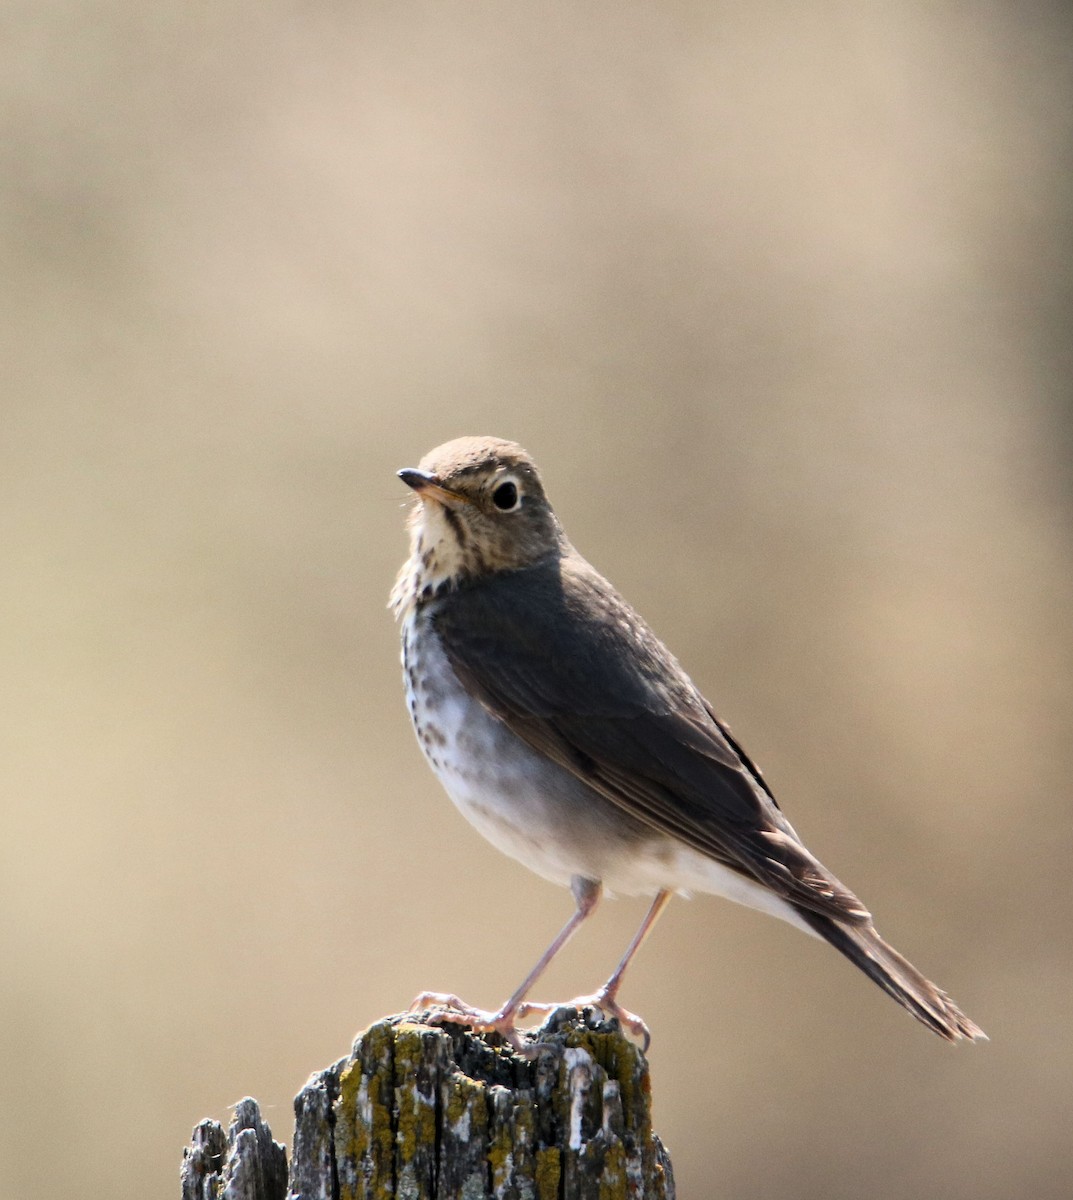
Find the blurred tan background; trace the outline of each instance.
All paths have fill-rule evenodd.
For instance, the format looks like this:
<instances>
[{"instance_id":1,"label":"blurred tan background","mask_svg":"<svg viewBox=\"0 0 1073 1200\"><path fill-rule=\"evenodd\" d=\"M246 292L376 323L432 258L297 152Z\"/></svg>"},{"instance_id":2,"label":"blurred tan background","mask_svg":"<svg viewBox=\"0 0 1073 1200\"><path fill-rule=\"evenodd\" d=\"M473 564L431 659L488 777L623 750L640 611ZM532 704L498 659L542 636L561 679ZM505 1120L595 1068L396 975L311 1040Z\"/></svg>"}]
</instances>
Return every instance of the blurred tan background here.
<instances>
[{"instance_id":1,"label":"blurred tan background","mask_svg":"<svg viewBox=\"0 0 1073 1200\"><path fill-rule=\"evenodd\" d=\"M288 1139L291 1097L310 1073L345 1053L355 1032L431 987L494 1006L510 992L570 909L570 898L487 847L454 811L420 758L405 715L387 593L404 551L405 491L392 472L462 432L511 436L534 452L571 538L651 620L761 765L806 841L873 907L881 930L991 1033L990 1046L947 1049L831 951L773 921L708 897L673 905L630 976L623 999L651 1023L656 1114L686 1198L1066 1197L1071 1191L1073 948L1070 882L1071 459L1069 257L1072 19L1060 4L286 4L145 5L4 3L0 69L2 626L3 768L0 855L0 1150L6 1196L176 1196L180 1150L194 1122L252 1093ZM643 913L641 900L611 902L557 964L540 995L563 999L602 981ZM63 1154L38 1157L44 1123L60 1123Z\"/></svg>"}]
</instances>

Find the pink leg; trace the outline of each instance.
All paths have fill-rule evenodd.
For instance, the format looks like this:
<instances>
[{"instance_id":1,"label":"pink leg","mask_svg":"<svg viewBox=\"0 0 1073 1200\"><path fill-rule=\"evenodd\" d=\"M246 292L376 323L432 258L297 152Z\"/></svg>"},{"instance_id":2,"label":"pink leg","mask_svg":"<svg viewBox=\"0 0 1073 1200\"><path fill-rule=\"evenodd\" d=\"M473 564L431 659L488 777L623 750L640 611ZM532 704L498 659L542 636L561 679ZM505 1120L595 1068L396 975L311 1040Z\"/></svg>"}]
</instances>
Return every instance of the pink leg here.
<instances>
[{"instance_id":1,"label":"pink leg","mask_svg":"<svg viewBox=\"0 0 1073 1200\"><path fill-rule=\"evenodd\" d=\"M423 992L416 997L410 1007L411 1011L432 1005L441 1006L446 1010L436 1014L435 1020L469 1025L480 1031L493 1031L501 1034L520 1049L520 1042L515 1027L515 1020L526 1011L525 998L556 955L569 940L584 921L595 909L600 899L602 888L599 882L576 876L570 882L576 905L576 910L508 1001L494 1014L468 1006L453 994ZM616 974L620 974L626 965L624 961ZM635 940L638 947L641 939L640 934Z\"/></svg>"},{"instance_id":2,"label":"pink leg","mask_svg":"<svg viewBox=\"0 0 1073 1200\"><path fill-rule=\"evenodd\" d=\"M672 895L669 890L661 890L656 896L645 918L614 972L600 990L598 994L610 1001L615 999L623 977L628 966L648 936Z\"/></svg>"},{"instance_id":3,"label":"pink leg","mask_svg":"<svg viewBox=\"0 0 1073 1200\"><path fill-rule=\"evenodd\" d=\"M617 994L627 967L648 936L672 895L670 890L661 890L656 896L645 918L615 970L602 987L592 995L579 997L569 1002L571 1006L581 1008L589 1004L618 1019L624 1029L643 1040L643 1046L646 1051L650 1041L649 1030L642 1019L621 1007L617 1002Z\"/></svg>"}]
</instances>

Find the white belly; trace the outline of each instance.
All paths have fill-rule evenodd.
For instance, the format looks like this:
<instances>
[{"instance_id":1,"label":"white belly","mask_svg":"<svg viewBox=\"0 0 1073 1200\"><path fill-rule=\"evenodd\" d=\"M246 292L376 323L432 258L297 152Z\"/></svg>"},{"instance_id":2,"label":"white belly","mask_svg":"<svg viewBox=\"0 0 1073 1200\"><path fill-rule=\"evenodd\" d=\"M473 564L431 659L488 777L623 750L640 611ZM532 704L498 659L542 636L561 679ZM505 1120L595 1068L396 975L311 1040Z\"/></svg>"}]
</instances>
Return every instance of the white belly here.
<instances>
[{"instance_id":1,"label":"white belly","mask_svg":"<svg viewBox=\"0 0 1073 1200\"><path fill-rule=\"evenodd\" d=\"M409 711L421 748L448 795L471 824L497 848L553 882L567 885L574 876L601 881L611 893L652 895L661 889L716 894L785 920L811 933L792 907L769 890L667 835L656 833L621 810L567 770L530 748L460 685L432 629L426 623L417 639L418 623L428 618L412 611L402 624L403 662Z\"/></svg>"}]
</instances>

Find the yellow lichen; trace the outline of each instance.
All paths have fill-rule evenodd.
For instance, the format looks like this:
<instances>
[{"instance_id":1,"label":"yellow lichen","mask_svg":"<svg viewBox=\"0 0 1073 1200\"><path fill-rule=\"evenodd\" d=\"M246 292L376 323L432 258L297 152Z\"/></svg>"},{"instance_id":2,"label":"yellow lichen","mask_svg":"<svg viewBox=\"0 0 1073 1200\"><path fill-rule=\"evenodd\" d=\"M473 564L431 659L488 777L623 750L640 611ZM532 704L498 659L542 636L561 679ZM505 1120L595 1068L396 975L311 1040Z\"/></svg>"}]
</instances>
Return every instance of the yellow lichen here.
<instances>
[{"instance_id":1,"label":"yellow lichen","mask_svg":"<svg viewBox=\"0 0 1073 1200\"><path fill-rule=\"evenodd\" d=\"M626 1200L627 1194L626 1148L617 1140L607 1147L599 1184L599 1200Z\"/></svg>"},{"instance_id":2,"label":"yellow lichen","mask_svg":"<svg viewBox=\"0 0 1073 1200\"><path fill-rule=\"evenodd\" d=\"M536 1200L558 1200L561 1174L560 1154L557 1148L551 1147L536 1151L535 1160Z\"/></svg>"},{"instance_id":3,"label":"yellow lichen","mask_svg":"<svg viewBox=\"0 0 1073 1200\"><path fill-rule=\"evenodd\" d=\"M355 1200L369 1196L379 1199L391 1195L393 1139L391 1108L381 1097L390 1096L393 1031L388 1022L380 1022L367 1030L358 1040L353 1058L340 1075L340 1096L335 1103L336 1123L335 1139L337 1161L340 1165L340 1200ZM372 1069L367 1075L362 1061L372 1064Z\"/></svg>"}]
</instances>

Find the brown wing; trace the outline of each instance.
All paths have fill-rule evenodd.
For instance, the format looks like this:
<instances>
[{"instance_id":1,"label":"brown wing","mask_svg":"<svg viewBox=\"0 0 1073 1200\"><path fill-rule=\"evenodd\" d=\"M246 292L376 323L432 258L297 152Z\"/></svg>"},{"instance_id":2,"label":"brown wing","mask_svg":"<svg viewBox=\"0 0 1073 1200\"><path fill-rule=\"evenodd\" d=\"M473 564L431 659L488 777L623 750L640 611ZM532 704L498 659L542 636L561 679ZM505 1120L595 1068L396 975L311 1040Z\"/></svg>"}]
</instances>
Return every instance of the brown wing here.
<instances>
[{"instance_id":1,"label":"brown wing","mask_svg":"<svg viewBox=\"0 0 1073 1200\"><path fill-rule=\"evenodd\" d=\"M673 657L611 586L580 557L571 555L561 560L487 578L435 602L432 621L457 676L487 709L533 747L564 766L634 817L762 883L789 901L844 922L862 923L870 918L862 903L809 853L781 813L758 772L739 749Z\"/></svg>"}]
</instances>

